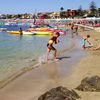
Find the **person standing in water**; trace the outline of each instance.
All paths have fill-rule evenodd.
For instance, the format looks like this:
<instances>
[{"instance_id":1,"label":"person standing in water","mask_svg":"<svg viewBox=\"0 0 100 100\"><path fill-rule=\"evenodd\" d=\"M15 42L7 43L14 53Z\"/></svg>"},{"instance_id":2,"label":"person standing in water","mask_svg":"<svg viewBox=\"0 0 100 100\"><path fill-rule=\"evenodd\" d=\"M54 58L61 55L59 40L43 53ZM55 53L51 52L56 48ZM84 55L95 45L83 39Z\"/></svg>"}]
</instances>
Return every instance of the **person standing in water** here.
<instances>
[{"instance_id":1,"label":"person standing in water","mask_svg":"<svg viewBox=\"0 0 100 100\"><path fill-rule=\"evenodd\" d=\"M76 34L78 37L78 25L75 25L74 28Z\"/></svg>"},{"instance_id":2,"label":"person standing in water","mask_svg":"<svg viewBox=\"0 0 100 100\"><path fill-rule=\"evenodd\" d=\"M73 37L74 30L74 23L71 23L71 31L72 39L74 36Z\"/></svg>"},{"instance_id":3,"label":"person standing in water","mask_svg":"<svg viewBox=\"0 0 100 100\"><path fill-rule=\"evenodd\" d=\"M21 26L19 30L21 36L22 34L23 36L23 32Z\"/></svg>"},{"instance_id":4,"label":"person standing in water","mask_svg":"<svg viewBox=\"0 0 100 100\"><path fill-rule=\"evenodd\" d=\"M57 51L56 48L53 47L54 42L56 44L60 41L57 39L60 35L60 33L58 32L56 32L55 35L50 38L47 44L47 50L46 61L50 60L48 58L48 57L51 50L54 51L54 56L53 60L55 61L60 60L56 58Z\"/></svg>"},{"instance_id":5,"label":"person standing in water","mask_svg":"<svg viewBox=\"0 0 100 100\"><path fill-rule=\"evenodd\" d=\"M88 40L90 37L90 35L85 36L87 37L82 37L82 48L84 49L88 48L92 46L92 43ZM87 43L91 46L86 46L86 44Z\"/></svg>"}]
</instances>

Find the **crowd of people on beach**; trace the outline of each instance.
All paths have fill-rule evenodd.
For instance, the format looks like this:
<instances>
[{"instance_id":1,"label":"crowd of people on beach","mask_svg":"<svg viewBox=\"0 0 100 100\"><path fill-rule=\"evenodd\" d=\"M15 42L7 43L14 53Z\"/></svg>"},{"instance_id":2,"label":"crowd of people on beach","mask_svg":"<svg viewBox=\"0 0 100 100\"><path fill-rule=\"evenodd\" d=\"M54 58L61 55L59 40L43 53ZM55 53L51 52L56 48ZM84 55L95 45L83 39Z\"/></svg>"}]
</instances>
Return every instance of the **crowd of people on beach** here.
<instances>
[{"instance_id":1,"label":"crowd of people on beach","mask_svg":"<svg viewBox=\"0 0 100 100\"><path fill-rule=\"evenodd\" d=\"M48 56L49 56L50 51L54 51L54 61L57 61L58 60L56 56L57 55L57 51L56 48L53 47L53 43L57 44L57 43L59 43L59 40L57 39L60 36L60 33L59 32L55 33L55 35L50 38L47 45L47 55L46 55L46 59L48 61ZM93 46L93 43L90 40L91 39L91 35L89 34L82 36L80 35L82 39L82 48L83 48L83 50L89 49L88 50L99 50L100 49L100 44L95 47ZM70 26L70 29L71 29L71 35L72 35L72 39L74 37L74 32L76 34L77 37L79 35L78 30L79 29L79 26L76 23L70 23L69 27ZM68 25L67 25L68 26ZM84 31L84 30L83 30ZM87 45L88 44L88 45Z\"/></svg>"},{"instance_id":2,"label":"crowd of people on beach","mask_svg":"<svg viewBox=\"0 0 100 100\"><path fill-rule=\"evenodd\" d=\"M82 37L82 47L84 50L88 48L88 49L91 48L93 49L90 50L96 50L100 49L100 44L93 48L92 47L93 47L93 43L89 41L89 38L92 37L88 34L89 35L84 36L86 35L80 37ZM73 38L73 34L76 33L76 35L78 35L78 31L79 27L76 22L73 22L69 24L70 26L70 28L72 32L71 31L72 35L72 39ZM82 28L82 31L85 31L85 28L84 27L80 27L81 30ZM86 46L86 44L87 43L90 45ZM82 23L82 24L86 25L83 23ZM78 23L80 24L79 21ZM91 21L90 24L92 23ZM89 23L89 22L88 21L88 23ZM87 24L87 23L86 22L86 24ZM92 26L93 26L93 25L92 24Z\"/></svg>"},{"instance_id":3,"label":"crowd of people on beach","mask_svg":"<svg viewBox=\"0 0 100 100\"><path fill-rule=\"evenodd\" d=\"M53 46L54 42L55 44L59 43L58 36L59 38L60 34L59 32L55 32L50 38L47 44L47 48L46 61L50 60L49 59L49 54L52 50L54 53L54 55L53 60L56 61L58 60L56 54L57 56L57 49ZM99 45L95 47L94 47L92 42L89 40L91 37L89 34L87 35L81 36L82 38L82 46L83 50L89 49L93 50L97 50L100 49L100 45ZM83 30L81 31L85 31L83 29L85 28L77 25L81 23L77 22L69 22L71 23L64 24L64 28L70 28L71 31L71 35L73 39L74 37L74 33L77 37L79 34L78 30L81 29ZM21 27L19 30L21 36L22 34L23 36L23 31ZM62 25L59 24L58 24L57 27L58 30L59 28L59 27L63 25L61 24ZM86 25L83 23L82 23L82 24ZM88 47L87 45L88 42Z\"/></svg>"}]
</instances>

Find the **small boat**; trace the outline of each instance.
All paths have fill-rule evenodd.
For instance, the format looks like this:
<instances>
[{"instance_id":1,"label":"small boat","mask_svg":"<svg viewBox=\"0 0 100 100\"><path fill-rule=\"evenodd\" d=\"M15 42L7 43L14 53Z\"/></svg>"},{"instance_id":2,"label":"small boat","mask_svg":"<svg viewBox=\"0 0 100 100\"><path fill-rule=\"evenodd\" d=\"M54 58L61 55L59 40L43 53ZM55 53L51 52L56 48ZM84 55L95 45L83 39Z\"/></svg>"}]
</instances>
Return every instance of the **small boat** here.
<instances>
[{"instance_id":1,"label":"small boat","mask_svg":"<svg viewBox=\"0 0 100 100\"><path fill-rule=\"evenodd\" d=\"M50 32L48 32L36 31L27 32L29 31L23 31L23 35L52 35L54 33ZM7 31L8 33L13 34L19 34L20 36L20 32L18 31Z\"/></svg>"},{"instance_id":2,"label":"small boat","mask_svg":"<svg viewBox=\"0 0 100 100\"><path fill-rule=\"evenodd\" d=\"M35 33L23 31L23 35L33 35ZM18 31L7 31L8 33L13 34L20 34L20 32Z\"/></svg>"},{"instance_id":3,"label":"small boat","mask_svg":"<svg viewBox=\"0 0 100 100\"><path fill-rule=\"evenodd\" d=\"M33 31L34 35L52 35L53 33L52 32L48 32L47 30L47 32L37 31Z\"/></svg>"},{"instance_id":4,"label":"small boat","mask_svg":"<svg viewBox=\"0 0 100 100\"><path fill-rule=\"evenodd\" d=\"M21 31L24 32L21 34L26 35L51 35L56 32L59 32L60 34L64 34L65 32L61 30L51 28L45 27L40 27L36 28L30 28L25 31ZM8 33L13 34L20 34L20 32L18 31L8 31Z\"/></svg>"},{"instance_id":5,"label":"small boat","mask_svg":"<svg viewBox=\"0 0 100 100\"><path fill-rule=\"evenodd\" d=\"M44 27L40 27L42 28L30 28L25 31L30 32L31 32L35 34L36 35L51 35L56 32L59 32L61 34L65 34L66 32L60 29L56 29Z\"/></svg>"}]
</instances>

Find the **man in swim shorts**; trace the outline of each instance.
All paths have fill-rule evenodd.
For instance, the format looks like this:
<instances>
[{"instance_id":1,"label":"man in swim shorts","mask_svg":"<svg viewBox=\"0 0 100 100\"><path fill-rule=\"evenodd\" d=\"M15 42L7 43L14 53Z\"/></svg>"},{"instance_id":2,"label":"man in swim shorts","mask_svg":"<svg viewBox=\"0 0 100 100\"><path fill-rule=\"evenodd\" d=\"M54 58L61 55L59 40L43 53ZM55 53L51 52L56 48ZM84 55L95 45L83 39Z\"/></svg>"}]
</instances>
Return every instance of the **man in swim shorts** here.
<instances>
[{"instance_id":1,"label":"man in swim shorts","mask_svg":"<svg viewBox=\"0 0 100 100\"><path fill-rule=\"evenodd\" d=\"M47 44L47 52L46 59L48 62L48 57L51 50L54 51L54 59L53 57L54 61L55 61L59 60L56 58L56 54L57 52L56 48L53 47L53 43L57 44L59 41L57 38L61 35L60 34L59 32L56 32L55 35L50 38Z\"/></svg>"}]
</instances>

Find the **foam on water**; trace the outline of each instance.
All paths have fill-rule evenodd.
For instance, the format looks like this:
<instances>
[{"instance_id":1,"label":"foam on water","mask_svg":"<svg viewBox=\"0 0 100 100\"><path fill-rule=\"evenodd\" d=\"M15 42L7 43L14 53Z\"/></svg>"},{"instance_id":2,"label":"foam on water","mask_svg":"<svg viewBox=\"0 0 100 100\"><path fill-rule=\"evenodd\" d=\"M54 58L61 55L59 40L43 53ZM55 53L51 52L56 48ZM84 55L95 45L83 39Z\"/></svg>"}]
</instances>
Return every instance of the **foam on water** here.
<instances>
[{"instance_id":1,"label":"foam on water","mask_svg":"<svg viewBox=\"0 0 100 100\"><path fill-rule=\"evenodd\" d=\"M39 64L43 64L47 62L46 58L46 54L42 54L44 55L40 56L38 60ZM53 59L53 54L51 52L49 55L49 60L52 59Z\"/></svg>"},{"instance_id":2,"label":"foam on water","mask_svg":"<svg viewBox=\"0 0 100 100\"><path fill-rule=\"evenodd\" d=\"M42 64L46 62L46 55L45 54L41 56L40 56L38 60L39 64Z\"/></svg>"}]
</instances>

